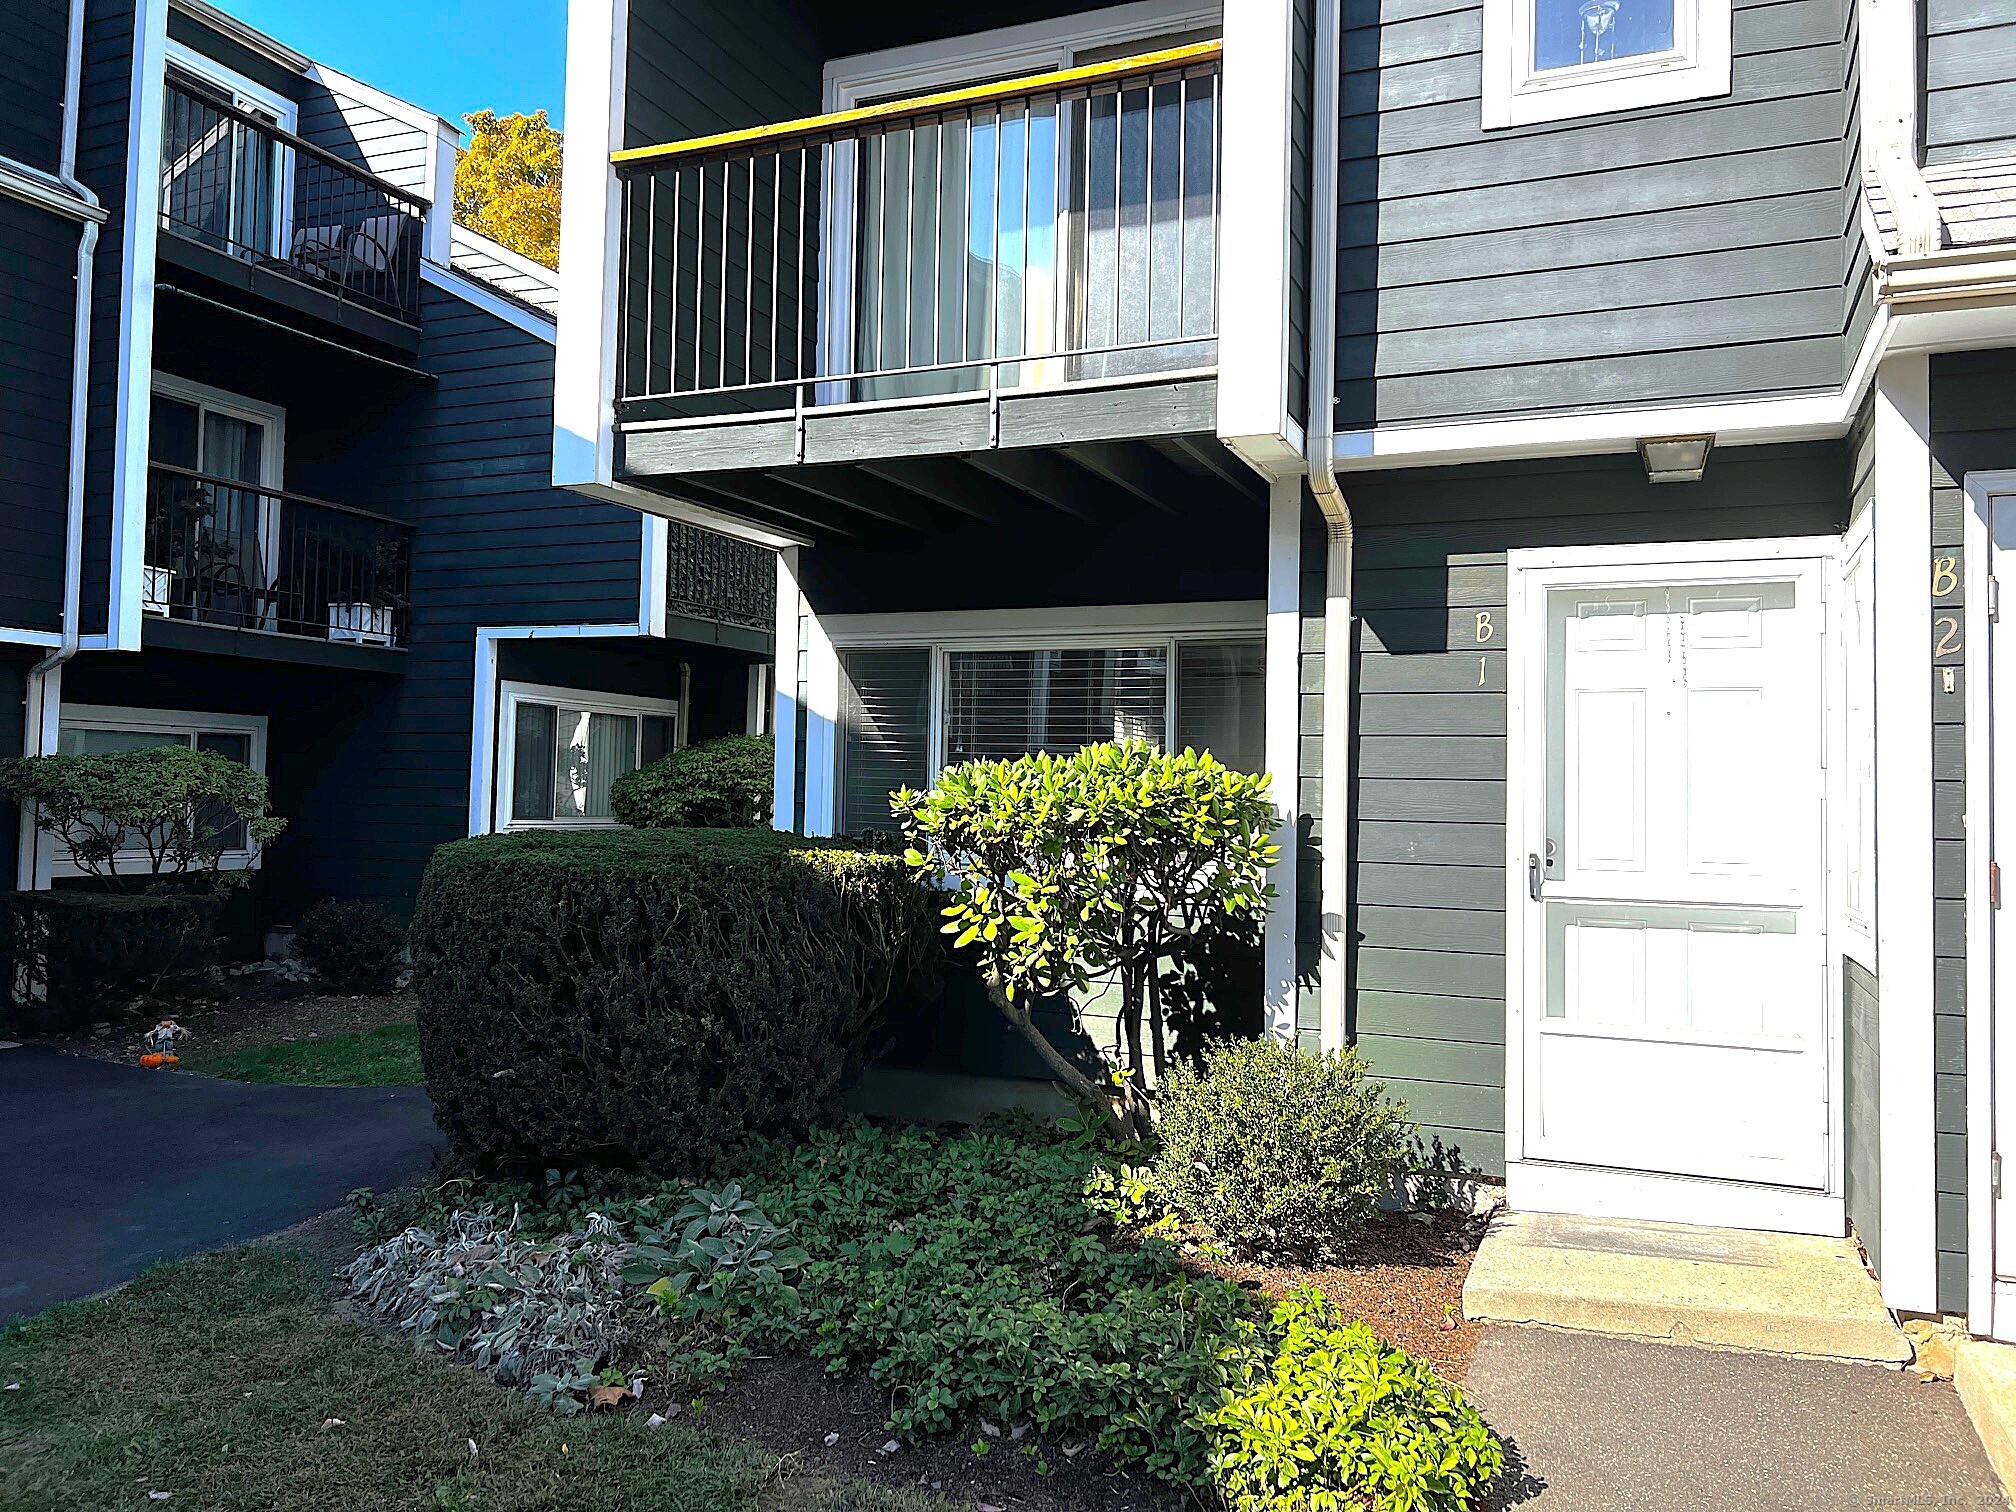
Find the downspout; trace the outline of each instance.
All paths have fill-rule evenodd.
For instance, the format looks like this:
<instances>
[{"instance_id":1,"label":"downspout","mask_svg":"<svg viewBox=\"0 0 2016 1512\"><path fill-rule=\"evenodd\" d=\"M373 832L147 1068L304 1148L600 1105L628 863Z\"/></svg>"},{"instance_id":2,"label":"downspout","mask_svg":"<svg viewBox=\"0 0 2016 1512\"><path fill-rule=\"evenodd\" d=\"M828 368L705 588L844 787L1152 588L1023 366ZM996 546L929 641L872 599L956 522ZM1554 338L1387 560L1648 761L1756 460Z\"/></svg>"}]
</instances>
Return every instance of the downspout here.
<instances>
[{"instance_id":1,"label":"downspout","mask_svg":"<svg viewBox=\"0 0 2016 1512\"><path fill-rule=\"evenodd\" d=\"M81 602L93 272L102 216L86 217L81 228L76 264L63 601L60 644L32 668L27 677L24 755L49 754L55 750L61 700L61 668L78 653L81 637ZM63 129L57 179L93 211L103 211L97 195L76 176L84 37L84 0L70 0ZM31 888L40 882L33 817L23 812L17 881Z\"/></svg>"},{"instance_id":2,"label":"downspout","mask_svg":"<svg viewBox=\"0 0 2016 1512\"><path fill-rule=\"evenodd\" d=\"M1351 782L1354 656L1352 598L1354 523L1335 470L1338 260L1340 14L1338 0L1316 0L1312 93L1312 144L1309 398L1305 440L1309 487L1327 525L1322 792L1324 835L1319 871L1325 951L1319 982L1322 1045L1326 1050L1343 1048L1346 1038L1350 900Z\"/></svg>"}]
</instances>

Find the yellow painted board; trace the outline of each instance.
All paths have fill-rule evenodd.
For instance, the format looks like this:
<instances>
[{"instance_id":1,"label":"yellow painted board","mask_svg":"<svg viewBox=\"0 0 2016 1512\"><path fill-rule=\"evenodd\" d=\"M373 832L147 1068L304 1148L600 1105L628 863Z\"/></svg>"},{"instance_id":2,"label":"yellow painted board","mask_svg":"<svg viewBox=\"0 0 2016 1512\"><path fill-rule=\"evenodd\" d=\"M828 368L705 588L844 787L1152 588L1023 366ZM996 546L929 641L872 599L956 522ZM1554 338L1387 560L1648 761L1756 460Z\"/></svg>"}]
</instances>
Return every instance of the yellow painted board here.
<instances>
[{"instance_id":1,"label":"yellow painted board","mask_svg":"<svg viewBox=\"0 0 2016 1512\"><path fill-rule=\"evenodd\" d=\"M830 134L849 128L1027 95L1051 93L1112 78L1171 69L1221 58L1223 42L1210 41L1074 68L1001 81L661 145L624 149L611 155L616 165L668 160L808 136Z\"/></svg>"}]
</instances>

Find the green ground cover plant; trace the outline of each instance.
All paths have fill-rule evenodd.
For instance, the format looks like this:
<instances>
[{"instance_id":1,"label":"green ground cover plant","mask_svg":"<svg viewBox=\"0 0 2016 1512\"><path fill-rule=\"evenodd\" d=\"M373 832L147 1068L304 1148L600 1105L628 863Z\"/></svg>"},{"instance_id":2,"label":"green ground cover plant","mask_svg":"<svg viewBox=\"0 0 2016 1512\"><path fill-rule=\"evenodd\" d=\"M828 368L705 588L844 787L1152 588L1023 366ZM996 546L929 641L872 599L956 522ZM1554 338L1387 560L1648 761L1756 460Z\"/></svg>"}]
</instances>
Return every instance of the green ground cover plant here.
<instances>
[{"instance_id":1,"label":"green ground cover plant","mask_svg":"<svg viewBox=\"0 0 2016 1512\"><path fill-rule=\"evenodd\" d=\"M1070 1130L1016 1117L958 1133L857 1123L749 1147L732 1158L736 1180L705 1189L624 1176L585 1179L554 1172L536 1183L450 1184L437 1200L518 1213L526 1235L557 1235L608 1222L636 1240L625 1277L661 1315L652 1359L615 1359L619 1367L678 1375L702 1394L755 1353L804 1349L834 1372L863 1374L887 1394L890 1430L902 1439L971 1433L986 1423L1023 1434L975 1443L1039 1457L1087 1451L1241 1511L1457 1512L1475 1505L1502 1465L1501 1450L1473 1409L1424 1365L1337 1316L1313 1296L1269 1312L1233 1282L1190 1272L1154 1230L1168 1220L1148 1169L1124 1163L1137 1147L1106 1145L1093 1118Z\"/></svg>"},{"instance_id":2,"label":"green ground cover plant","mask_svg":"<svg viewBox=\"0 0 2016 1512\"><path fill-rule=\"evenodd\" d=\"M401 1023L359 1032L228 1051L209 1051L199 1045L182 1052L181 1070L220 1078L257 1083L332 1086L383 1086L416 1085L424 1080L416 1025Z\"/></svg>"},{"instance_id":3,"label":"green ground cover plant","mask_svg":"<svg viewBox=\"0 0 2016 1512\"><path fill-rule=\"evenodd\" d=\"M245 1249L153 1270L114 1296L59 1308L0 1330L0 1382L19 1384L0 1395L0 1506L38 1512L165 1506L224 1512L354 1508L380 1512L846 1512L950 1512L941 1502L849 1481L797 1476L774 1455L674 1423L652 1432L634 1415L561 1418L467 1370L415 1352L406 1338L340 1318L310 1263L292 1251Z\"/></svg>"}]
</instances>

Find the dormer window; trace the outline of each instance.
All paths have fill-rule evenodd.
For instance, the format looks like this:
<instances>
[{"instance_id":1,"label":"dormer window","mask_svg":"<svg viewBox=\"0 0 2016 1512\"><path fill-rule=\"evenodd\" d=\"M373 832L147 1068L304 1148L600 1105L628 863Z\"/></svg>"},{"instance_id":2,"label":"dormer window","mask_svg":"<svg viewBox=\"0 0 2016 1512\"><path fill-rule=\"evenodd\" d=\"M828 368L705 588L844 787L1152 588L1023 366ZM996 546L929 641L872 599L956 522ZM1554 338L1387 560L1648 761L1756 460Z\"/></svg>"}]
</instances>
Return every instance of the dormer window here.
<instances>
[{"instance_id":1,"label":"dormer window","mask_svg":"<svg viewBox=\"0 0 2016 1512\"><path fill-rule=\"evenodd\" d=\"M1731 0L1485 0L1483 126L1490 129L1619 112L1728 94L1731 80Z\"/></svg>"}]
</instances>

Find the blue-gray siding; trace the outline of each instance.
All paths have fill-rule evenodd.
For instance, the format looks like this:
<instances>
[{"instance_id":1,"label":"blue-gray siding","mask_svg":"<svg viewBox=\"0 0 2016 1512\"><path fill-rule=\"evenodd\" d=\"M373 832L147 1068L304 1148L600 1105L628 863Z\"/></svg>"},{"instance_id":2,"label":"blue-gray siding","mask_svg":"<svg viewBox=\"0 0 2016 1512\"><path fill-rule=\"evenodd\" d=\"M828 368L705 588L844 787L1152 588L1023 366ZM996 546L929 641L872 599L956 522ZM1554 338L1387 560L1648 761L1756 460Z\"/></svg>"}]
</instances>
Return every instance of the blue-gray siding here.
<instances>
[{"instance_id":1,"label":"blue-gray siding","mask_svg":"<svg viewBox=\"0 0 2016 1512\"><path fill-rule=\"evenodd\" d=\"M815 114L820 109L824 55L817 39L816 8L802 0L746 0L733 6L700 0L637 0L629 7L630 29L624 145L639 146Z\"/></svg>"},{"instance_id":2,"label":"blue-gray siding","mask_svg":"<svg viewBox=\"0 0 2016 1512\"><path fill-rule=\"evenodd\" d=\"M1932 359L1934 662L1954 669L1953 692L1946 692L1943 671L1934 682L1934 792L1935 892L1934 979L1939 1281L1939 1307L1956 1311L1965 1309L1967 1249L1965 1022L1970 1007L1988 1012L1989 1004L1971 1005L1966 1000L1965 920L1965 679L1967 675L1964 635L1947 636L1947 620L1963 623L1965 480L1969 472L2016 467L2016 350L1937 355ZM1957 649L1938 655L1941 638Z\"/></svg>"},{"instance_id":3,"label":"blue-gray siding","mask_svg":"<svg viewBox=\"0 0 2016 1512\"><path fill-rule=\"evenodd\" d=\"M60 630L67 497L75 267L79 223L11 198L0 196L0 375L0 541L0 627L46 631Z\"/></svg>"},{"instance_id":4,"label":"blue-gray siding","mask_svg":"<svg viewBox=\"0 0 2016 1512\"><path fill-rule=\"evenodd\" d=\"M68 0L12 0L6 11L4 47L0 47L0 130L0 155L52 173L57 165L62 123L69 8Z\"/></svg>"},{"instance_id":5,"label":"blue-gray siding","mask_svg":"<svg viewBox=\"0 0 2016 1512\"><path fill-rule=\"evenodd\" d=\"M1845 1205L1848 1218L1864 1244L1872 1267L1881 1272L1880 1045L1880 992L1877 978L1856 962L1844 963L1843 994L1844 1024L1845 1160Z\"/></svg>"},{"instance_id":6,"label":"blue-gray siding","mask_svg":"<svg viewBox=\"0 0 2016 1512\"><path fill-rule=\"evenodd\" d=\"M1832 533L1846 521L1846 448L1831 443L1718 452L1703 482L1680 489L1650 485L1635 458L1612 457L1479 465L1347 479L1358 530L1355 600L1359 662L1355 735L1355 830L1350 1033L1448 1159L1484 1171L1502 1170L1504 1157L1506 624L1509 548Z\"/></svg>"},{"instance_id":7,"label":"blue-gray siding","mask_svg":"<svg viewBox=\"0 0 2016 1512\"><path fill-rule=\"evenodd\" d=\"M1732 93L1728 98L1488 133L1481 129L1481 6L1448 0L1345 0L1339 330L1340 424L1346 427L1492 413L1837 388L1844 374L1844 189L1851 131L1844 0L1736 4Z\"/></svg>"},{"instance_id":8,"label":"blue-gray siding","mask_svg":"<svg viewBox=\"0 0 2016 1512\"><path fill-rule=\"evenodd\" d=\"M425 192L430 183L434 144L432 136L365 103L335 93L318 83L301 79L297 93L300 100L299 135L357 166L408 191Z\"/></svg>"},{"instance_id":9,"label":"blue-gray siding","mask_svg":"<svg viewBox=\"0 0 2016 1512\"><path fill-rule=\"evenodd\" d=\"M1927 160L1934 163L2016 150L2016 10L2005 0L1922 0L1920 14L1924 29L1925 102L1922 132Z\"/></svg>"}]
</instances>

